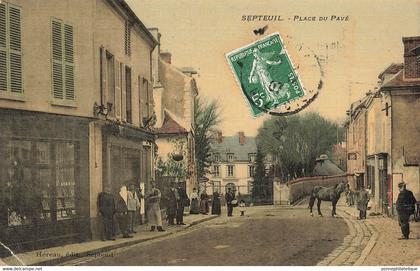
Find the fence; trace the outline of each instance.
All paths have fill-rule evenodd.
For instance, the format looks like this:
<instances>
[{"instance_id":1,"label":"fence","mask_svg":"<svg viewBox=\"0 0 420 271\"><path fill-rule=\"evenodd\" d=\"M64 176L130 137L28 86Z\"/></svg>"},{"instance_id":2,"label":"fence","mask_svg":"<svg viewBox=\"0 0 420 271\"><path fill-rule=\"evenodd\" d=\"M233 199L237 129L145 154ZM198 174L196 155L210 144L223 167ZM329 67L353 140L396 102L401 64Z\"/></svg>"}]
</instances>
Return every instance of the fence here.
<instances>
[{"instance_id":1,"label":"fence","mask_svg":"<svg viewBox=\"0 0 420 271\"><path fill-rule=\"evenodd\" d=\"M305 196L310 195L311 192L314 186L324 186L326 187L335 185L342 181L347 182L347 178L350 174L341 174L343 175L327 176L308 177L296 179L288 182L289 192L289 199L290 203L293 203Z\"/></svg>"}]
</instances>

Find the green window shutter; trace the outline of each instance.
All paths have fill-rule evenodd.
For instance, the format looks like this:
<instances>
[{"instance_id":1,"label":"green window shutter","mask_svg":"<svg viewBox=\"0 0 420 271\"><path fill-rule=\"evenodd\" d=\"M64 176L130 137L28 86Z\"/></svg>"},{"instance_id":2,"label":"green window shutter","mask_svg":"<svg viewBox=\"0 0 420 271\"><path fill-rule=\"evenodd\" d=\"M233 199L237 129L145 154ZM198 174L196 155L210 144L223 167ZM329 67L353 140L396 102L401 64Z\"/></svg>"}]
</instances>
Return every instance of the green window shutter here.
<instances>
[{"instance_id":1,"label":"green window shutter","mask_svg":"<svg viewBox=\"0 0 420 271\"><path fill-rule=\"evenodd\" d=\"M4 4L0 4L0 91L6 91L7 89L7 62L6 43L6 5Z\"/></svg>"},{"instance_id":2,"label":"green window shutter","mask_svg":"<svg viewBox=\"0 0 420 271\"><path fill-rule=\"evenodd\" d=\"M0 4L0 50L5 50L6 48L6 8L5 4Z\"/></svg>"},{"instance_id":3,"label":"green window shutter","mask_svg":"<svg viewBox=\"0 0 420 271\"><path fill-rule=\"evenodd\" d=\"M22 60L21 37L21 12L19 8L9 6L9 26L10 58L10 90L13 92L22 92L23 88L22 81Z\"/></svg>"},{"instance_id":4,"label":"green window shutter","mask_svg":"<svg viewBox=\"0 0 420 271\"><path fill-rule=\"evenodd\" d=\"M74 59L73 26L65 24L58 20L52 20L52 75L53 91L53 97L56 99L62 99L75 100Z\"/></svg>"},{"instance_id":5,"label":"green window shutter","mask_svg":"<svg viewBox=\"0 0 420 271\"><path fill-rule=\"evenodd\" d=\"M58 21L53 20L52 23L52 77L53 93L53 97L57 99L63 99L64 97L63 88L64 84L63 75L63 49L62 38L63 34L62 27L62 23Z\"/></svg>"},{"instance_id":6,"label":"green window shutter","mask_svg":"<svg viewBox=\"0 0 420 271\"><path fill-rule=\"evenodd\" d=\"M74 74L74 59L73 36L73 27L69 25L66 24L64 27L64 41L65 71L65 98L70 100L74 100L75 98Z\"/></svg>"}]
</instances>

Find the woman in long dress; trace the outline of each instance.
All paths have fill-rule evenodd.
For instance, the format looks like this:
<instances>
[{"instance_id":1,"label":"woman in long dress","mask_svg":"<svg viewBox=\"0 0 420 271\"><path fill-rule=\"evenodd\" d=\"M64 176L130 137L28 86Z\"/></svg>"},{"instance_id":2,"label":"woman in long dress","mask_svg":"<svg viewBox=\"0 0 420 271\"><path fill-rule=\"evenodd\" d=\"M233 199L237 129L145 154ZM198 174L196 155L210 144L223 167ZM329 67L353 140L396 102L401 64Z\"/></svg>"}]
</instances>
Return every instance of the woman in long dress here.
<instances>
[{"instance_id":1,"label":"woman in long dress","mask_svg":"<svg viewBox=\"0 0 420 271\"><path fill-rule=\"evenodd\" d=\"M212 212L210 212L214 215L221 215L221 205L220 196L218 192L216 190L213 194L212 205Z\"/></svg>"},{"instance_id":2,"label":"woman in long dress","mask_svg":"<svg viewBox=\"0 0 420 271\"><path fill-rule=\"evenodd\" d=\"M160 207L161 194L160 190L156 187L154 182L151 182L151 190L150 194L146 197L146 199L148 203L148 209L147 211L148 223L151 227L151 231L154 231L156 227L158 231L165 231L162 227L162 221Z\"/></svg>"},{"instance_id":3,"label":"woman in long dress","mask_svg":"<svg viewBox=\"0 0 420 271\"><path fill-rule=\"evenodd\" d=\"M207 191L203 191L203 192L200 197L200 213L203 214L208 214L209 210L208 201L208 196L206 192Z\"/></svg>"},{"instance_id":4,"label":"woman in long dress","mask_svg":"<svg viewBox=\"0 0 420 271\"><path fill-rule=\"evenodd\" d=\"M195 188L193 188L193 190L191 194L190 195L191 202L190 209L190 214L199 214L199 203L197 189Z\"/></svg>"}]
</instances>

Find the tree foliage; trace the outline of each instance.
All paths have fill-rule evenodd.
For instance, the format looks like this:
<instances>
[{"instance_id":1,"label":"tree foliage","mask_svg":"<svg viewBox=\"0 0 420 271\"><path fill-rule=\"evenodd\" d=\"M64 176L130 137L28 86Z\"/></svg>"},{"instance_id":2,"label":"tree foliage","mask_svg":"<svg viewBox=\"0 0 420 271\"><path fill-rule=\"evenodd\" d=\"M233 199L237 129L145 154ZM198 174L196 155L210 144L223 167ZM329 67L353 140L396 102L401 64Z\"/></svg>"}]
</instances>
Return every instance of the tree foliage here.
<instances>
[{"instance_id":1,"label":"tree foliage","mask_svg":"<svg viewBox=\"0 0 420 271\"><path fill-rule=\"evenodd\" d=\"M257 147L257 152L255 160L255 170L253 179L252 196L252 201L256 203L262 203L269 202L271 198L272 192L272 187L269 182L269 178L266 176L266 172L265 168L266 168L264 161L264 155L262 152L260 147Z\"/></svg>"},{"instance_id":2,"label":"tree foliage","mask_svg":"<svg viewBox=\"0 0 420 271\"><path fill-rule=\"evenodd\" d=\"M194 127L195 149L195 155L197 166L197 176L199 180L205 176L207 169L210 165L211 145L211 141L215 134L217 126L220 122L220 115L219 106L215 100L209 102L203 101L198 97L195 99L194 116Z\"/></svg>"},{"instance_id":3,"label":"tree foliage","mask_svg":"<svg viewBox=\"0 0 420 271\"><path fill-rule=\"evenodd\" d=\"M315 113L308 113L301 115L296 115L281 117L273 117L267 120L263 123L263 127L259 129L258 142L262 152L277 158L278 164L274 165L281 171L280 177L284 180L290 177L294 177L311 176L315 164L315 160L319 155L324 154L331 156L332 147L337 141L341 141L343 136L343 130L339 125L328 120Z\"/></svg>"}]
</instances>

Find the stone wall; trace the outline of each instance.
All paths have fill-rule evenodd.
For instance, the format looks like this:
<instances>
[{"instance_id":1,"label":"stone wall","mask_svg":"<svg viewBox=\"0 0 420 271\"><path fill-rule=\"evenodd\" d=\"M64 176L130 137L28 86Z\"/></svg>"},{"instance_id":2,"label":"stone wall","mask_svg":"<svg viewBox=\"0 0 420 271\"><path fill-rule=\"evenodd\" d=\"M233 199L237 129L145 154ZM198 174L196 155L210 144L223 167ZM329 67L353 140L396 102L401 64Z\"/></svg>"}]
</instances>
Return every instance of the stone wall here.
<instances>
[{"instance_id":1,"label":"stone wall","mask_svg":"<svg viewBox=\"0 0 420 271\"><path fill-rule=\"evenodd\" d=\"M289 192L289 203L293 203L305 196L309 195L312 190L313 186L324 186L326 187L335 185L342 181L347 182L348 173L342 175L328 176L324 176L308 177L296 179L288 182Z\"/></svg>"}]
</instances>

